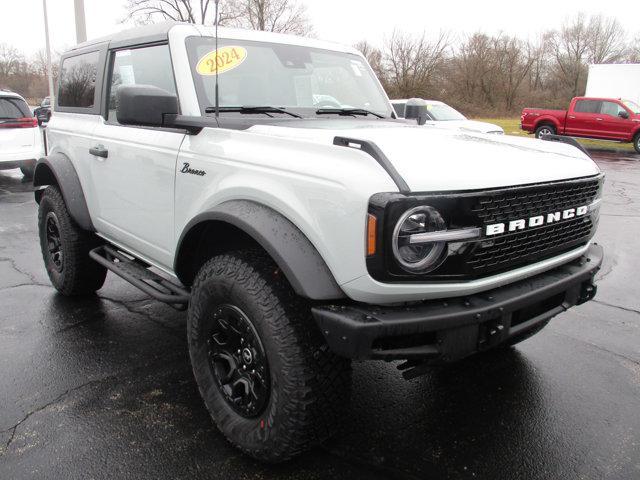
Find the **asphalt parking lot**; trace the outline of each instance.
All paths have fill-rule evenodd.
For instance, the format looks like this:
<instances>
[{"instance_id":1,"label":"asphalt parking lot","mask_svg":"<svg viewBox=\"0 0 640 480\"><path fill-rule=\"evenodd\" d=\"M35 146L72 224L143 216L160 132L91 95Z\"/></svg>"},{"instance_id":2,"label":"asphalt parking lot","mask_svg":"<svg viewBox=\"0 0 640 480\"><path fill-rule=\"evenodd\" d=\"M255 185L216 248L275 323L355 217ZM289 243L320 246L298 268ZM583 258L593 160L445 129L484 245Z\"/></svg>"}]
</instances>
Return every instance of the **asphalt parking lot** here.
<instances>
[{"instance_id":1,"label":"asphalt parking lot","mask_svg":"<svg viewBox=\"0 0 640 480\"><path fill-rule=\"evenodd\" d=\"M606 249L606 261L599 275L599 292L596 300L557 317L544 331L511 351L475 357L408 382L403 380L392 363L356 363L349 420L333 441L288 464L275 467L253 462L229 446L212 424L200 400L190 368L185 337L185 315L153 301L112 274L97 296L76 301L58 296L48 282L39 251L36 226L37 210L30 187L16 170L0 173L0 478L208 478L373 479L377 478L640 479L640 255L636 252L640 233L640 156L609 153L593 153L608 178L597 239Z\"/></svg>"}]
</instances>

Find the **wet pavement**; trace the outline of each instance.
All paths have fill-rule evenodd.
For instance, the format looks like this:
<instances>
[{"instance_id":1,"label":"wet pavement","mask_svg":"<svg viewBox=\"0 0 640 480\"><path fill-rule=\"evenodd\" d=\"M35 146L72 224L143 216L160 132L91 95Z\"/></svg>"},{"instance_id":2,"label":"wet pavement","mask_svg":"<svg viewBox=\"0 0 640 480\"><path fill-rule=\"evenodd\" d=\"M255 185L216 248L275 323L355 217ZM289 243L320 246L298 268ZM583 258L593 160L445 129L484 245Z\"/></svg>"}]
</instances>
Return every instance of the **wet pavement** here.
<instances>
[{"instance_id":1,"label":"wet pavement","mask_svg":"<svg viewBox=\"0 0 640 480\"><path fill-rule=\"evenodd\" d=\"M606 247L606 261L600 275L598 299L555 318L547 328L511 351L478 356L448 367L435 369L422 378L404 382L392 363L354 363L354 382L348 423L334 440L290 463L275 467L254 462L231 448L213 426L198 395L188 362L184 314L151 300L112 274L97 296L80 300L61 297L49 285L39 251L36 227L37 212L30 185L22 181L19 171L0 172L0 479L43 478L199 478L374 479L379 478L640 479L640 257L636 251L640 234L640 156L597 152L597 161L608 176L597 241Z\"/></svg>"}]
</instances>

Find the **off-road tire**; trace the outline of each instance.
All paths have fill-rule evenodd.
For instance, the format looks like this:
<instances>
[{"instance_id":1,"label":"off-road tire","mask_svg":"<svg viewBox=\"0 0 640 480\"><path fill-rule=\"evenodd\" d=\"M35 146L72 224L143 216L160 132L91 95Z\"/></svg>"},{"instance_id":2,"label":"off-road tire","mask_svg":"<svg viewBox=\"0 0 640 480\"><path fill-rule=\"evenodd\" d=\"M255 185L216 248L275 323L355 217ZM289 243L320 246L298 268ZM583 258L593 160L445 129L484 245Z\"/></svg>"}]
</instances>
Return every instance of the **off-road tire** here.
<instances>
[{"instance_id":1,"label":"off-road tire","mask_svg":"<svg viewBox=\"0 0 640 480\"><path fill-rule=\"evenodd\" d=\"M20 169L23 175L26 179L32 179L34 175L35 170L35 166L30 166L32 167L26 166L21 166Z\"/></svg>"},{"instance_id":2,"label":"off-road tire","mask_svg":"<svg viewBox=\"0 0 640 480\"><path fill-rule=\"evenodd\" d=\"M97 236L80 228L70 216L63 198L58 188L54 186L48 186L43 193L39 204L38 223L41 249L46 269L51 282L56 289L61 293L68 296L90 294L101 288L105 281L107 270L89 257L89 251L101 244ZM47 222L50 217L55 217L58 225L60 242L60 249L62 253L61 268L57 268L49 248L47 237Z\"/></svg>"},{"instance_id":3,"label":"off-road tire","mask_svg":"<svg viewBox=\"0 0 640 480\"><path fill-rule=\"evenodd\" d=\"M636 152L640 154L640 132L636 134L633 141L634 148Z\"/></svg>"},{"instance_id":4,"label":"off-road tire","mask_svg":"<svg viewBox=\"0 0 640 480\"><path fill-rule=\"evenodd\" d=\"M550 134L553 135L556 133L555 127L551 126L553 125L544 124L537 127L535 133L535 138L539 139L544 135Z\"/></svg>"},{"instance_id":5,"label":"off-road tire","mask_svg":"<svg viewBox=\"0 0 640 480\"><path fill-rule=\"evenodd\" d=\"M350 398L351 376L350 361L332 354L311 317L309 304L294 293L283 274L264 252L257 250L246 250L214 257L203 265L195 279L188 314L188 342L193 371L201 395L208 410L219 429L233 445L254 458L273 463L285 461L322 442L330 437L341 423ZM269 399L263 411L251 418L238 414L224 398L212 371L207 344L214 311L221 305L232 305L242 310L250 320L264 348L271 378Z\"/></svg>"}]
</instances>

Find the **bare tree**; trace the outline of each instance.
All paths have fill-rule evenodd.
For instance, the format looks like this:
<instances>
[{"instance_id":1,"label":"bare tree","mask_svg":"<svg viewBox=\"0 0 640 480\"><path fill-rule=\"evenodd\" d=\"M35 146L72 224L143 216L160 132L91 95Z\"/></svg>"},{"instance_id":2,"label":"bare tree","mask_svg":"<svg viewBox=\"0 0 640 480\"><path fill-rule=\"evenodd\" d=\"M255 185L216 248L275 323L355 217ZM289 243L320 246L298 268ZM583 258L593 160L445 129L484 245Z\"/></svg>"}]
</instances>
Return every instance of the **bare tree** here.
<instances>
[{"instance_id":1,"label":"bare tree","mask_svg":"<svg viewBox=\"0 0 640 480\"><path fill-rule=\"evenodd\" d=\"M588 31L589 38L588 57L589 63L616 63L623 59L626 48L626 34L622 26L618 20L614 18L601 15L591 17L589 22Z\"/></svg>"},{"instance_id":2,"label":"bare tree","mask_svg":"<svg viewBox=\"0 0 640 480\"><path fill-rule=\"evenodd\" d=\"M383 52L369 43L364 39L353 46L360 51L367 60L376 75L384 85L386 84L387 76L383 60Z\"/></svg>"},{"instance_id":3,"label":"bare tree","mask_svg":"<svg viewBox=\"0 0 640 480\"><path fill-rule=\"evenodd\" d=\"M24 56L14 47L4 43L0 43L0 81L5 80L10 75L16 72L19 67L21 62L24 62Z\"/></svg>"},{"instance_id":4,"label":"bare tree","mask_svg":"<svg viewBox=\"0 0 640 480\"><path fill-rule=\"evenodd\" d=\"M516 97L522 83L527 76L535 60L535 52L528 50L526 44L521 40L514 37L500 35L494 39L494 63L496 84L497 90L503 98L505 110L509 112L513 110Z\"/></svg>"},{"instance_id":5,"label":"bare tree","mask_svg":"<svg viewBox=\"0 0 640 480\"><path fill-rule=\"evenodd\" d=\"M35 53L31 59L30 63L32 71L37 75L45 77L47 74L47 66L46 53L44 49L40 49ZM59 67L59 63L60 55L58 52L52 52L51 62L52 72L55 80L57 79Z\"/></svg>"},{"instance_id":6,"label":"bare tree","mask_svg":"<svg viewBox=\"0 0 640 480\"><path fill-rule=\"evenodd\" d=\"M306 6L298 0L235 0L234 14L235 18L231 23L237 26L250 29L283 33L302 35L312 35L312 28L307 16Z\"/></svg>"},{"instance_id":7,"label":"bare tree","mask_svg":"<svg viewBox=\"0 0 640 480\"><path fill-rule=\"evenodd\" d=\"M625 63L640 63L640 33L629 45L626 51L625 58Z\"/></svg>"},{"instance_id":8,"label":"bare tree","mask_svg":"<svg viewBox=\"0 0 640 480\"><path fill-rule=\"evenodd\" d=\"M528 76L528 84L529 90L537 91L542 90L547 83L549 75L549 69L550 59L547 53L549 49L552 34L546 32L538 35L534 40L529 40L526 45L527 54L531 61L531 67Z\"/></svg>"},{"instance_id":9,"label":"bare tree","mask_svg":"<svg viewBox=\"0 0 640 480\"><path fill-rule=\"evenodd\" d=\"M389 74L388 83L389 93L393 96L399 97L430 96L436 79L439 74L439 70L443 67L449 47L449 35L442 31L434 41L428 41L424 33L419 37L413 37L395 30L385 46L384 58Z\"/></svg>"},{"instance_id":10,"label":"bare tree","mask_svg":"<svg viewBox=\"0 0 640 480\"><path fill-rule=\"evenodd\" d=\"M131 19L138 24L153 23L157 21L169 20L192 23L210 25L215 24L215 0L127 0L127 7L128 14L124 21ZM236 0L226 1L222 0L219 5L219 15L220 25L236 20Z\"/></svg>"},{"instance_id":11,"label":"bare tree","mask_svg":"<svg viewBox=\"0 0 640 480\"><path fill-rule=\"evenodd\" d=\"M590 33L588 23L584 14L580 13L564 23L561 29L552 36L550 43L554 60L554 68L559 87L566 91L567 95L571 97L579 96L584 89L587 71L586 63L590 50Z\"/></svg>"},{"instance_id":12,"label":"bare tree","mask_svg":"<svg viewBox=\"0 0 640 480\"><path fill-rule=\"evenodd\" d=\"M306 15L306 7L298 0L221 0L219 6L219 24L275 32L308 35L313 31ZM200 24L215 25L215 0L128 0L127 6L128 14L126 19L131 19L138 23L152 23L158 20L169 20Z\"/></svg>"},{"instance_id":13,"label":"bare tree","mask_svg":"<svg viewBox=\"0 0 640 480\"><path fill-rule=\"evenodd\" d=\"M494 91L492 86L494 71L494 52L492 39L488 35L478 32L468 37L459 47L451 66L450 73L450 80L453 84L452 91L457 92L462 102L494 106L495 102L493 97Z\"/></svg>"}]
</instances>

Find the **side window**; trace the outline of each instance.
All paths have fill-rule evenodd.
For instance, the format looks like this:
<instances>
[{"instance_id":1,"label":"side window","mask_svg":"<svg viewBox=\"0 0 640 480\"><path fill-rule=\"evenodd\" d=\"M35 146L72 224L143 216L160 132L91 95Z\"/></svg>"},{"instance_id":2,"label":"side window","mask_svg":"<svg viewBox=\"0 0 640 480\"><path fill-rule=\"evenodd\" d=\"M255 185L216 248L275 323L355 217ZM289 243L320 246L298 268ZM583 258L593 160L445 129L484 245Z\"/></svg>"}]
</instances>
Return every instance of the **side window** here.
<instances>
[{"instance_id":1,"label":"side window","mask_svg":"<svg viewBox=\"0 0 640 480\"><path fill-rule=\"evenodd\" d=\"M130 85L148 85L155 86L175 95L176 89L170 54L168 45L157 45L153 46L126 50L118 50L112 54L111 67L107 122L117 124L116 111L117 91L121 86Z\"/></svg>"},{"instance_id":2,"label":"side window","mask_svg":"<svg viewBox=\"0 0 640 480\"><path fill-rule=\"evenodd\" d=\"M602 106L601 111L600 113L617 117L621 111L626 111L623 107L616 103L612 102L608 102L604 101L606 102L602 102Z\"/></svg>"},{"instance_id":3,"label":"side window","mask_svg":"<svg viewBox=\"0 0 640 480\"><path fill-rule=\"evenodd\" d=\"M97 66L99 58L99 51L84 54L66 58L62 62L59 82L58 105L62 107L91 108L95 105L95 94L97 70Z\"/></svg>"},{"instance_id":4,"label":"side window","mask_svg":"<svg viewBox=\"0 0 640 480\"><path fill-rule=\"evenodd\" d=\"M576 102L575 108L575 112L584 113L600 113L600 110L602 102L594 100L580 100Z\"/></svg>"}]
</instances>

